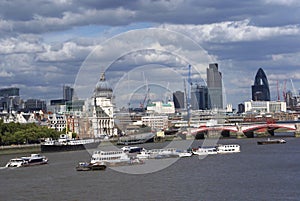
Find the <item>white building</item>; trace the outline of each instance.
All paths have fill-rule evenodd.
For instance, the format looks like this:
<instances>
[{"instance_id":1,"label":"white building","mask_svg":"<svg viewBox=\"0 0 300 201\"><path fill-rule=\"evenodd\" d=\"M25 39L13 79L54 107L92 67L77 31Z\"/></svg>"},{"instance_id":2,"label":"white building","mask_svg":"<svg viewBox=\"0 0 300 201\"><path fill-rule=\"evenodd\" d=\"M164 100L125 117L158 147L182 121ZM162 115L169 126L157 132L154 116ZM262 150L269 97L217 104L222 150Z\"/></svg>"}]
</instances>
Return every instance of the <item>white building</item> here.
<instances>
[{"instance_id":1,"label":"white building","mask_svg":"<svg viewBox=\"0 0 300 201\"><path fill-rule=\"evenodd\" d=\"M113 95L113 91L112 89L109 85L105 78L105 74L103 73L102 73L99 81L98 82L94 91L94 95L91 102L93 114L92 115L92 126L94 133L95 136L98 137L105 135L107 136L111 136L116 135L116 133L114 127L114 115L113 98L112 93Z\"/></svg>"},{"instance_id":2,"label":"white building","mask_svg":"<svg viewBox=\"0 0 300 201\"><path fill-rule=\"evenodd\" d=\"M175 109L174 102L169 101L168 103L164 103L160 101L155 101L157 102L152 102L152 103L147 105L147 112L148 114L152 114L156 113L157 114L173 114L175 113Z\"/></svg>"},{"instance_id":3,"label":"white building","mask_svg":"<svg viewBox=\"0 0 300 201\"><path fill-rule=\"evenodd\" d=\"M151 127L153 129L159 129L157 130L167 129L168 127L168 116L145 116L141 118L143 124L149 126L147 127Z\"/></svg>"},{"instance_id":4,"label":"white building","mask_svg":"<svg viewBox=\"0 0 300 201\"><path fill-rule=\"evenodd\" d=\"M286 112L286 102L280 101L249 101L245 102L245 112L249 112L264 113L271 113L282 112Z\"/></svg>"},{"instance_id":5,"label":"white building","mask_svg":"<svg viewBox=\"0 0 300 201\"><path fill-rule=\"evenodd\" d=\"M59 131L63 131L66 127L66 116L65 114L61 114L55 113L53 114L49 114L48 117L48 127L55 130Z\"/></svg>"}]
</instances>

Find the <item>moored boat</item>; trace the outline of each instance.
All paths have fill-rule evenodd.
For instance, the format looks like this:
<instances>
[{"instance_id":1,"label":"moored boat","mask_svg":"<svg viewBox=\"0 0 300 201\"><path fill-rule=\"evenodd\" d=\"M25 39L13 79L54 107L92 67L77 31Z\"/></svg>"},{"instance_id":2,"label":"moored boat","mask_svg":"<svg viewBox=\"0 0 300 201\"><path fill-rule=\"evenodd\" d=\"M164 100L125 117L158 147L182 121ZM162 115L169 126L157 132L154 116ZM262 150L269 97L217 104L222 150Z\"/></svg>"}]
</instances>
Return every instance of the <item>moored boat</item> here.
<instances>
[{"instance_id":1,"label":"moored boat","mask_svg":"<svg viewBox=\"0 0 300 201\"><path fill-rule=\"evenodd\" d=\"M236 153L240 152L240 145L236 144L230 144L226 145L218 145L217 148L217 153L221 154L230 153Z\"/></svg>"},{"instance_id":2,"label":"moored boat","mask_svg":"<svg viewBox=\"0 0 300 201\"><path fill-rule=\"evenodd\" d=\"M91 163L83 162L79 162L77 166L76 165L76 170L79 171L84 171L99 170L105 170L106 168L106 167L105 163L101 162Z\"/></svg>"},{"instance_id":3,"label":"moored boat","mask_svg":"<svg viewBox=\"0 0 300 201\"><path fill-rule=\"evenodd\" d=\"M202 155L200 156L207 155L211 155L219 153L217 152L217 148L215 147L200 147L197 149L193 149L192 153L195 155Z\"/></svg>"},{"instance_id":4,"label":"moored boat","mask_svg":"<svg viewBox=\"0 0 300 201\"><path fill-rule=\"evenodd\" d=\"M62 134L58 140L52 140L50 139L41 144L41 151L43 152L47 152L66 151L72 151L90 149L97 148L101 141L100 139L92 139L94 138L86 139L70 139L67 134Z\"/></svg>"},{"instance_id":5,"label":"moored boat","mask_svg":"<svg viewBox=\"0 0 300 201\"><path fill-rule=\"evenodd\" d=\"M46 164L48 163L48 159L44 156L39 154L32 154L29 156L23 157L11 159L6 165L6 167L24 167L37 165L41 165Z\"/></svg>"},{"instance_id":6,"label":"moored boat","mask_svg":"<svg viewBox=\"0 0 300 201\"><path fill-rule=\"evenodd\" d=\"M287 142L283 139L272 139L268 138L267 140L262 140L257 142L258 145L271 144L282 144Z\"/></svg>"},{"instance_id":7,"label":"moored boat","mask_svg":"<svg viewBox=\"0 0 300 201\"><path fill-rule=\"evenodd\" d=\"M130 157L129 154L123 151L105 151L97 150L92 154L91 163L91 164L100 163L104 163L108 166L117 166L128 165L143 164L143 161L139 160L139 159L134 157Z\"/></svg>"}]
</instances>

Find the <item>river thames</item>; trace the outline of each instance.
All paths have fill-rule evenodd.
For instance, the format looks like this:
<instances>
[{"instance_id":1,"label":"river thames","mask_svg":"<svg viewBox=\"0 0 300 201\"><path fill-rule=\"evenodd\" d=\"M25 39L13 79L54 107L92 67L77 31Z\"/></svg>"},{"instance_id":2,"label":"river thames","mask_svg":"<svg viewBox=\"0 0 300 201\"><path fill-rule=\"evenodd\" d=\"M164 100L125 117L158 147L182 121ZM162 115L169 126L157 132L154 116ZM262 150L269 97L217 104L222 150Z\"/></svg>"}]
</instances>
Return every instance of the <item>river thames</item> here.
<instances>
[{"instance_id":1,"label":"river thames","mask_svg":"<svg viewBox=\"0 0 300 201\"><path fill-rule=\"evenodd\" d=\"M86 151L47 153L43 154L49 158L49 164L40 166L13 169L1 168L0 173L0 200L64 200L68 201L103 200L173 200L203 200L207 201L220 200L292 200L300 200L300 138L286 138L287 144L257 145L257 139L220 139L217 143L228 144L239 144L241 148L241 153L213 155L200 159L196 156L180 159L160 170L149 173L130 174L114 169L108 168L104 171L77 172L75 167L79 161L89 161L91 155ZM0 155L0 165L4 166L10 158L27 154ZM163 147L166 143L140 145L146 148L156 148ZM196 140L191 147L196 147L202 144L204 140ZM163 163L168 159L155 160L158 166ZM126 168L137 168L130 166Z\"/></svg>"}]
</instances>

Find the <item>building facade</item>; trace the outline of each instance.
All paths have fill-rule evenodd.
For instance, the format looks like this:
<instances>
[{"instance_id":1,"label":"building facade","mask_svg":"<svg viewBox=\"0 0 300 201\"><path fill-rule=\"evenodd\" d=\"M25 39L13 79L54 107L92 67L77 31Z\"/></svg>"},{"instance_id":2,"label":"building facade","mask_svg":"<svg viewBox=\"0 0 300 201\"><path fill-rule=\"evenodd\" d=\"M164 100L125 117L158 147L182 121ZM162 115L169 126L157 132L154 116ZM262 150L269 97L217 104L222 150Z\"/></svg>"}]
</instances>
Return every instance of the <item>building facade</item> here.
<instances>
[{"instance_id":1,"label":"building facade","mask_svg":"<svg viewBox=\"0 0 300 201\"><path fill-rule=\"evenodd\" d=\"M63 88L63 99L67 101L72 101L73 99L74 93L74 89L72 87L64 85Z\"/></svg>"},{"instance_id":2,"label":"building facade","mask_svg":"<svg viewBox=\"0 0 300 201\"><path fill-rule=\"evenodd\" d=\"M175 109L184 109L185 107L185 97L184 92L178 91L177 91L173 93L173 100Z\"/></svg>"},{"instance_id":3,"label":"building facade","mask_svg":"<svg viewBox=\"0 0 300 201\"><path fill-rule=\"evenodd\" d=\"M164 103L160 101L155 101L157 102L153 102L149 104L148 104L146 109L148 114L173 114L175 113L175 109L174 102L168 101L170 102Z\"/></svg>"},{"instance_id":4,"label":"building facade","mask_svg":"<svg viewBox=\"0 0 300 201\"><path fill-rule=\"evenodd\" d=\"M153 129L162 130L164 130L168 128L168 116L144 116L140 119L142 119L142 123L147 126Z\"/></svg>"},{"instance_id":5,"label":"building facade","mask_svg":"<svg viewBox=\"0 0 300 201\"><path fill-rule=\"evenodd\" d=\"M270 93L268 81L265 73L262 68L259 68L259 69L255 77L254 85L252 85L252 100L255 101L270 101Z\"/></svg>"},{"instance_id":6,"label":"building facade","mask_svg":"<svg viewBox=\"0 0 300 201\"><path fill-rule=\"evenodd\" d=\"M282 101L248 101L244 103L245 107L245 112L258 113L271 113L286 112L286 102Z\"/></svg>"},{"instance_id":7,"label":"building facade","mask_svg":"<svg viewBox=\"0 0 300 201\"><path fill-rule=\"evenodd\" d=\"M191 109L196 110L204 110L209 109L209 98L208 89L206 86L202 86L198 84L193 84L191 87Z\"/></svg>"},{"instance_id":8,"label":"building facade","mask_svg":"<svg viewBox=\"0 0 300 201\"><path fill-rule=\"evenodd\" d=\"M91 104L93 109L92 122L92 126L94 133L95 137L100 137L104 135L109 136L117 135L116 130L115 132L114 117L113 95L113 91L109 84L106 80L105 75L105 73L102 73L100 79L97 84L94 91L94 95L93 95Z\"/></svg>"},{"instance_id":9,"label":"building facade","mask_svg":"<svg viewBox=\"0 0 300 201\"><path fill-rule=\"evenodd\" d=\"M214 64L209 64L209 68L207 68L207 83L209 98L209 108L215 108L222 109L223 107L222 81L222 74L218 69L218 64L216 63L212 63Z\"/></svg>"}]
</instances>

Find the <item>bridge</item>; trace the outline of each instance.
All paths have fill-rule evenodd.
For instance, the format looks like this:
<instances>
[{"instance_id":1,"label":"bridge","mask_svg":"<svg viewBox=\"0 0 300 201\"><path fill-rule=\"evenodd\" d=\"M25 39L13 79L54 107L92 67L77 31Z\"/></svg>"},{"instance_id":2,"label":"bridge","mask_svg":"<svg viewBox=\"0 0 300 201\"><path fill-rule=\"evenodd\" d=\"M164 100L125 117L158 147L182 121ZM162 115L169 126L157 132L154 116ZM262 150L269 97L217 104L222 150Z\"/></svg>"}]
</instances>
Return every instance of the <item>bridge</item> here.
<instances>
[{"instance_id":1,"label":"bridge","mask_svg":"<svg viewBox=\"0 0 300 201\"><path fill-rule=\"evenodd\" d=\"M276 129L283 129L288 131L295 132L295 136L300 136L300 123L289 122L287 123L283 123L277 122L279 123L258 123L248 124L250 123L244 124L232 124L228 125L224 124L212 126L202 126L198 128L194 128L190 129L190 134L195 136L198 135L205 135L203 134L210 135L208 134L216 135L220 135L220 134L225 137L229 137L231 135L229 134L235 135L238 137L254 137L254 132L262 130L267 131L270 135L274 135ZM186 131L184 134L188 134Z\"/></svg>"}]
</instances>

